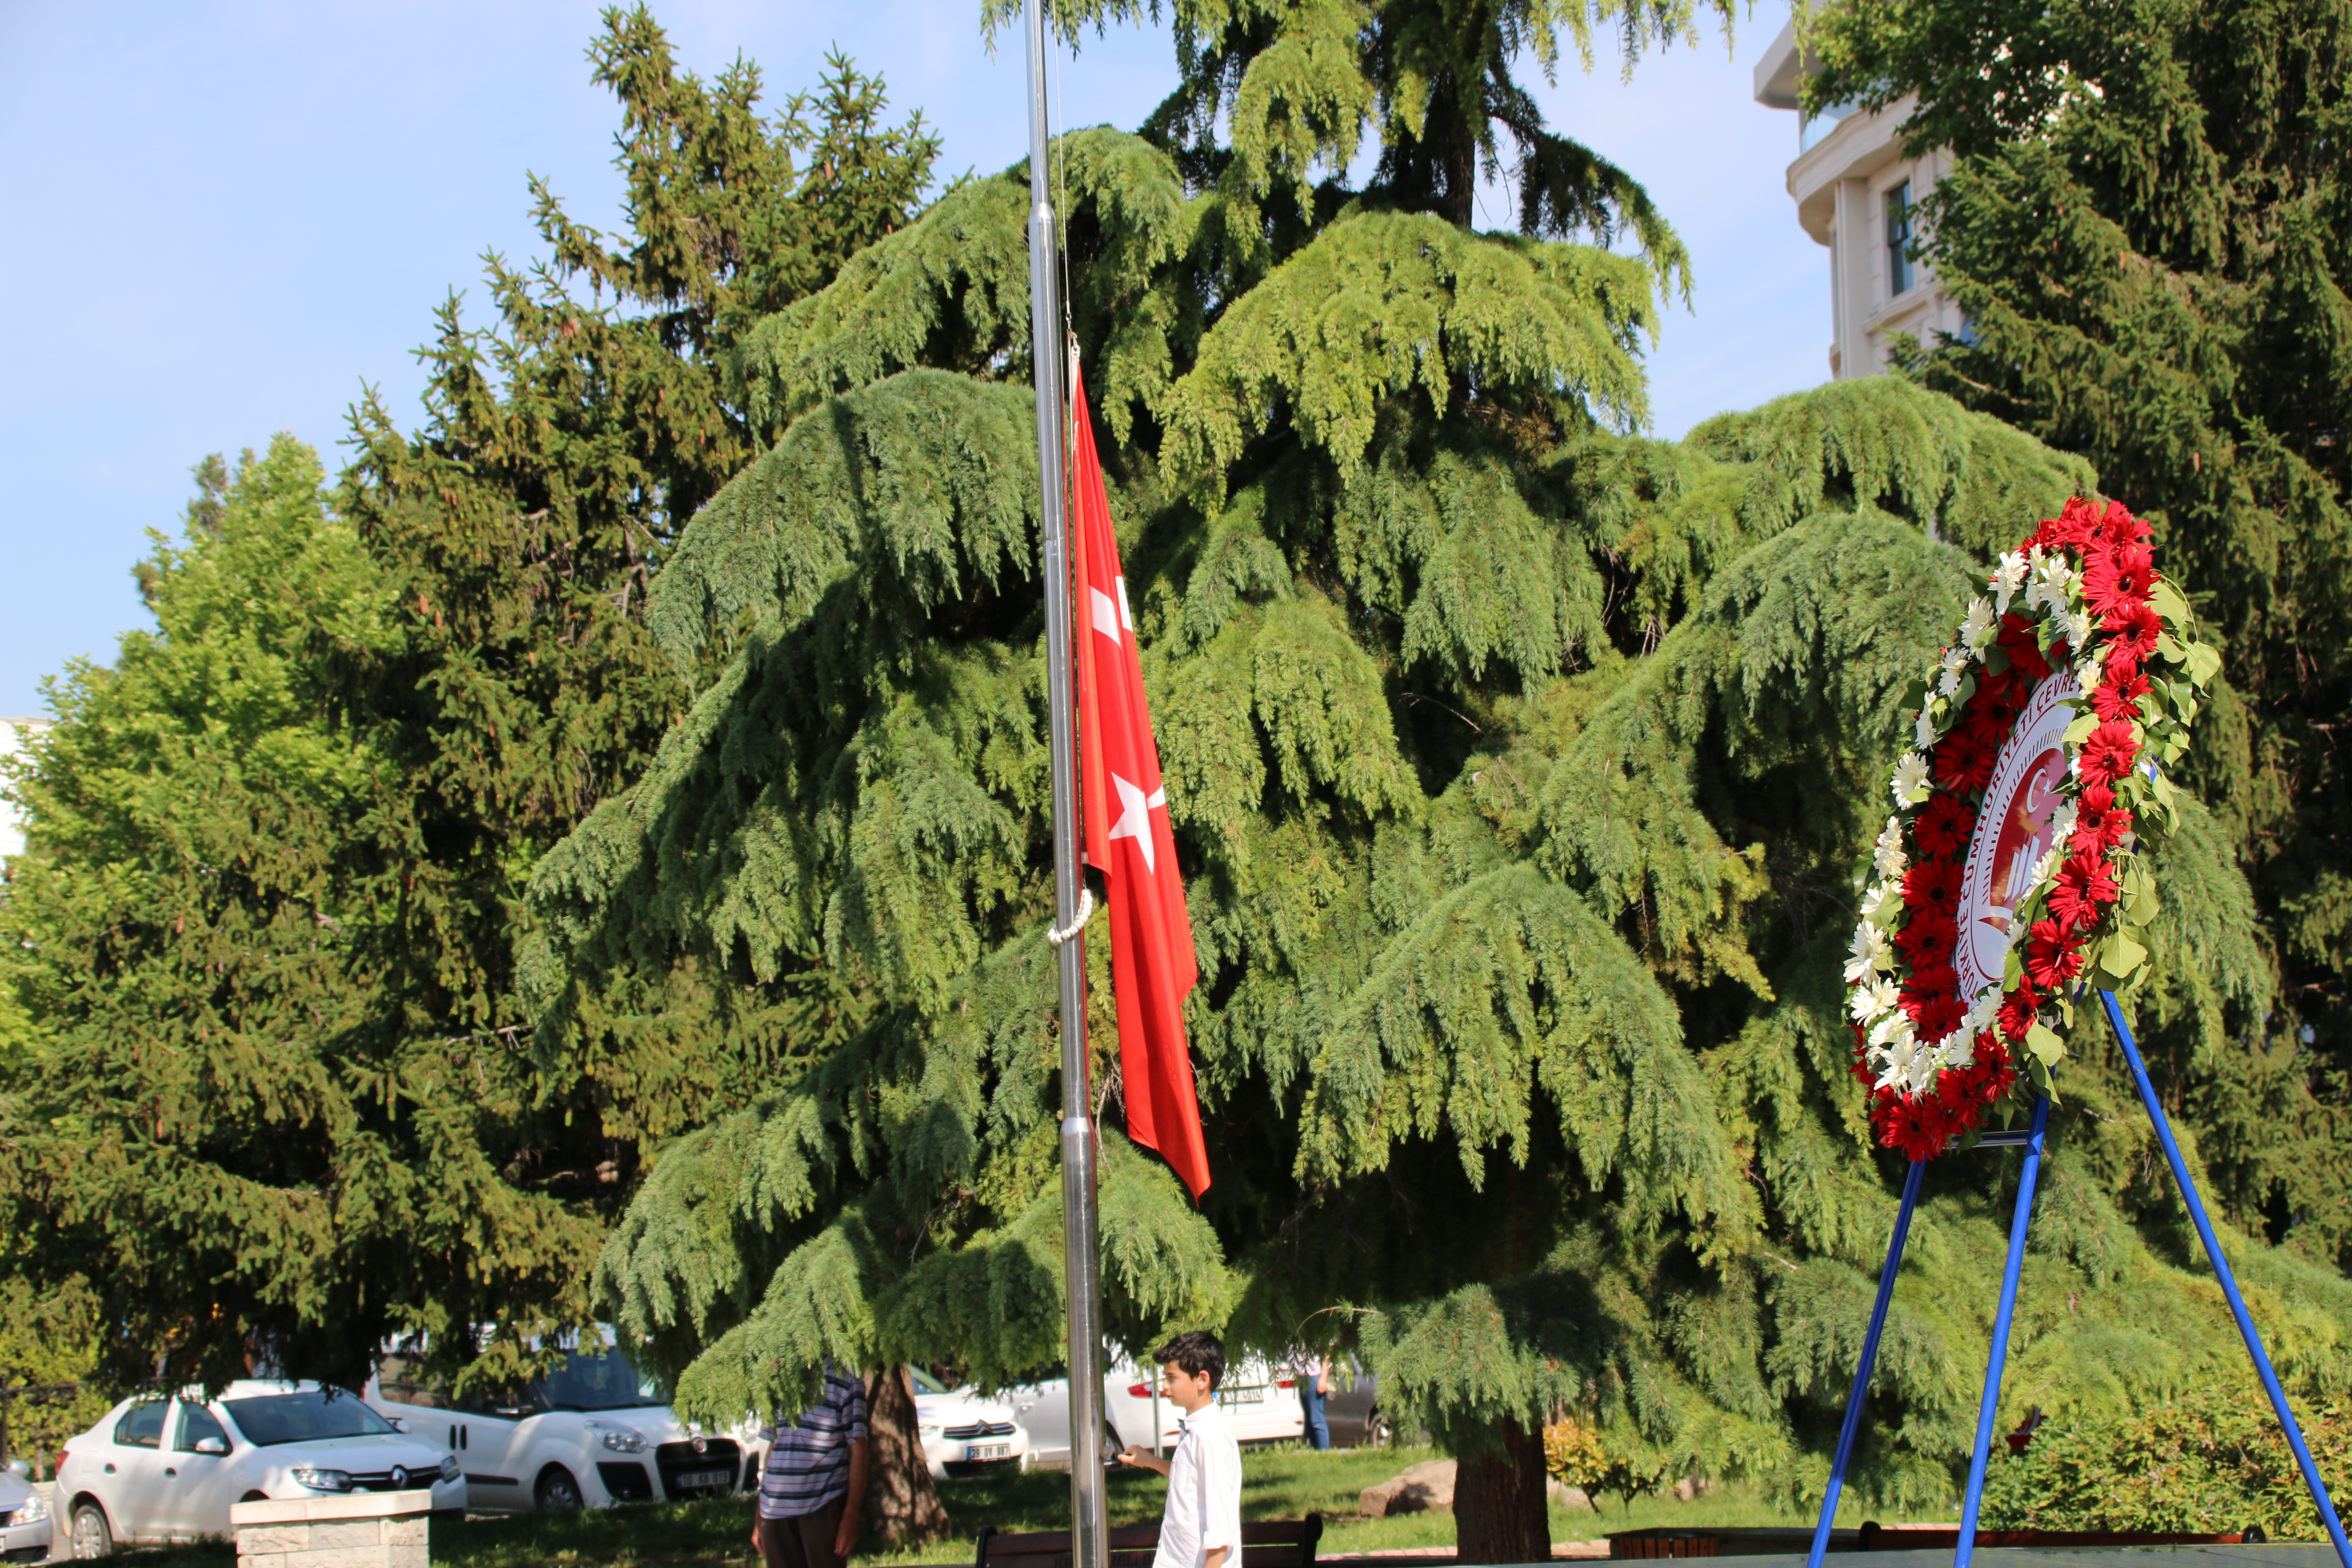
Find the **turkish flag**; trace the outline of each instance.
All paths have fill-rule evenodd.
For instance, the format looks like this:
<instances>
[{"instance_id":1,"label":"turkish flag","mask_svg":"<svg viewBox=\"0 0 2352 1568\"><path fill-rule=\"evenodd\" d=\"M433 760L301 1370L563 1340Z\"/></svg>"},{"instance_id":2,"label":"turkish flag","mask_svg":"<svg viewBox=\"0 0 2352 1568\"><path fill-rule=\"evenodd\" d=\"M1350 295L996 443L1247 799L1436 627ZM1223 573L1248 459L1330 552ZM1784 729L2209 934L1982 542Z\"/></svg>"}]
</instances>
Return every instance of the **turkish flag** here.
<instances>
[{"instance_id":1,"label":"turkish flag","mask_svg":"<svg viewBox=\"0 0 2352 1568\"><path fill-rule=\"evenodd\" d=\"M1197 1196L1211 1184L1181 1014L1183 1001L1198 980L1197 964L1114 530L1083 388L1074 364L1071 495L1076 537L1073 560L1082 788L1087 861L1100 871L1107 888L1127 1128L1133 1141L1158 1151Z\"/></svg>"}]
</instances>

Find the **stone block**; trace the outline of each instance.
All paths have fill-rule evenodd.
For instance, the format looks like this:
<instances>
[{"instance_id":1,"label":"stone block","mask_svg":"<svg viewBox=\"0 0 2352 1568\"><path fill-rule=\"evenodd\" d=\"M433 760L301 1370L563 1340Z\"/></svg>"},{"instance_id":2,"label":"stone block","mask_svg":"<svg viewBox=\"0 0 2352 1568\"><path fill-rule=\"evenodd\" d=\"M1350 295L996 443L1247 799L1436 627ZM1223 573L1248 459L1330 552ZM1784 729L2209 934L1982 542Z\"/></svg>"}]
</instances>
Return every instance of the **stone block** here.
<instances>
[{"instance_id":1,"label":"stone block","mask_svg":"<svg viewBox=\"0 0 2352 1568\"><path fill-rule=\"evenodd\" d=\"M411 1545L392 1545L386 1547L386 1568L430 1568L428 1549L423 1542Z\"/></svg>"},{"instance_id":2,"label":"stone block","mask_svg":"<svg viewBox=\"0 0 2352 1568\"><path fill-rule=\"evenodd\" d=\"M240 1528L236 1532L237 1553L241 1560L264 1555L307 1550L310 1546L310 1526L306 1523L268 1524Z\"/></svg>"},{"instance_id":3,"label":"stone block","mask_svg":"<svg viewBox=\"0 0 2352 1568\"><path fill-rule=\"evenodd\" d=\"M1417 1511L1453 1511L1457 1464L1452 1459L1430 1461L1412 1466L1398 1476L1360 1492L1360 1510L1366 1517L1377 1518Z\"/></svg>"},{"instance_id":4,"label":"stone block","mask_svg":"<svg viewBox=\"0 0 2352 1568\"><path fill-rule=\"evenodd\" d=\"M310 1550L336 1550L352 1547L376 1547L382 1545L384 1521L376 1518L352 1521L315 1521L309 1527L310 1539L308 1545Z\"/></svg>"},{"instance_id":5,"label":"stone block","mask_svg":"<svg viewBox=\"0 0 2352 1568\"><path fill-rule=\"evenodd\" d=\"M378 1544L370 1546L310 1551L286 1554L284 1568L388 1568L387 1549Z\"/></svg>"},{"instance_id":6,"label":"stone block","mask_svg":"<svg viewBox=\"0 0 2352 1568\"><path fill-rule=\"evenodd\" d=\"M423 1516L385 1519L381 1524L383 1544L398 1547L412 1545L425 1547L429 1543L429 1518Z\"/></svg>"}]
</instances>

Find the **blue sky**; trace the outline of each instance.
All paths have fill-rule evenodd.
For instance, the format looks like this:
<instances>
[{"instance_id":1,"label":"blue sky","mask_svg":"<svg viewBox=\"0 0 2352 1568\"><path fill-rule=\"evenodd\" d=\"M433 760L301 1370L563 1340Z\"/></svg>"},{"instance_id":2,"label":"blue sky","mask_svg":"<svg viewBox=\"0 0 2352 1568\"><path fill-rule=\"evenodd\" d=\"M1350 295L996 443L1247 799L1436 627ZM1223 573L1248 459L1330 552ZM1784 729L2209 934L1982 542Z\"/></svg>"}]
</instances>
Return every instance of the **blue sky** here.
<instances>
[{"instance_id":1,"label":"blue sky","mask_svg":"<svg viewBox=\"0 0 2352 1568\"><path fill-rule=\"evenodd\" d=\"M207 5L0 1L0 469L12 477L0 503L6 579L0 595L0 715L42 712L38 680L77 656L107 661L121 630L148 623L130 575L150 529L175 531L194 462L293 431L337 466L346 409L368 382L408 421L423 381L412 353L446 290L478 289L480 252L533 255L525 172L541 174L580 218L611 227L618 218L611 99L588 82L583 56L599 8L585 0L229 0ZM1661 435L1823 379L1828 335L1827 255L1799 230L1782 180L1797 138L1793 117L1752 103L1748 73L1787 14L1786 0L1766 0L1737 29L1643 58L1625 84L1610 56L1538 92L1553 121L1643 179L1695 254L1696 312L1671 314L1651 361L1654 426ZM741 50L762 66L772 98L814 83L830 45L885 76L899 110L919 106L945 137L943 172L999 169L1024 154L1022 66L1009 36L993 58L983 48L976 0L871 0L851 7L782 0L667 0L655 6L688 68L710 75ZM1173 84L1166 31L1129 28L1095 40L1060 68L1060 123L1133 125Z\"/></svg>"}]
</instances>

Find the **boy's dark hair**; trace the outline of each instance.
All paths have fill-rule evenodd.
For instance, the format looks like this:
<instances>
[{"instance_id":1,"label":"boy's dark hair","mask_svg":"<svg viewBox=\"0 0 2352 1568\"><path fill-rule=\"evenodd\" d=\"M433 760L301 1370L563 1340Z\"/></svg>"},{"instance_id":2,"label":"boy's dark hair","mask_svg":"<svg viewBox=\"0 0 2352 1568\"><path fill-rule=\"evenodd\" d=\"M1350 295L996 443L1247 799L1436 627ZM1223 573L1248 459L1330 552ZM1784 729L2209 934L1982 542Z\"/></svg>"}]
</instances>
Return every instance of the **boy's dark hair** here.
<instances>
[{"instance_id":1,"label":"boy's dark hair","mask_svg":"<svg viewBox=\"0 0 2352 1568\"><path fill-rule=\"evenodd\" d=\"M1156 1362L1161 1364L1173 1363L1191 1375L1207 1377L1210 1390L1214 1392L1222 1381L1226 1363L1225 1349L1217 1336L1206 1331L1191 1331L1178 1334L1154 1352Z\"/></svg>"}]
</instances>

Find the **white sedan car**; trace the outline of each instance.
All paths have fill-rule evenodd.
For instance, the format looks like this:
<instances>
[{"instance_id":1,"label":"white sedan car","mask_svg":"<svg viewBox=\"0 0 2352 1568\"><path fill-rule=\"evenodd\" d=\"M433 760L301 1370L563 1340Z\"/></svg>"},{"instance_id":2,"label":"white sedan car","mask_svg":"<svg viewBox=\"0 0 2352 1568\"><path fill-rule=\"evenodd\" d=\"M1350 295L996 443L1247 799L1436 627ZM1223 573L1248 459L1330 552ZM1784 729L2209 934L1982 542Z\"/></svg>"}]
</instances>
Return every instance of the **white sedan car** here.
<instances>
[{"instance_id":1,"label":"white sedan car","mask_svg":"<svg viewBox=\"0 0 2352 1568\"><path fill-rule=\"evenodd\" d=\"M472 1506L477 1511L556 1511L730 1492L750 1479L748 1431L730 1436L709 1434L677 1420L659 1383L634 1368L618 1347L592 1341L575 1347L548 1375L520 1386L457 1397L443 1381L425 1373L404 1346L383 1354L364 1393L369 1405L406 1429L457 1451Z\"/></svg>"},{"instance_id":2,"label":"white sedan car","mask_svg":"<svg viewBox=\"0 0 2352 1568\"><path fill-rule=\"evenodd\" d=\"M29 1482L26 1465L20 1460L11 1464L5 1472L0 1472L0 1563L44 1563L50 1555L54 1530L46 1492Z\"/></svg>"},{"instance_id":3,"label":"white sedan car","mask_svg":"<svg viewBox=\"0 0 2352 1568\"><path fill-rule=\"evenodd\" d=\"M932 1477L939 1479L972 1475L1013 1467L1025 1471L1029 1463L1030 1442L1009 1403L980 1397L969 1387L950 1390L919 1368L909 1366L919 1436Z\"/></svg>"},{"instance_id":4,"label":"white sedan car","mask_svg":"<svg viewBox=\"0 0 2352 1568\"><path fill-rule=\"evenodd\" d=\"M249 1380L231 1384L217 1398L140 1396L124 1401L67 1446L53 1492L68 1519L74 1558L107 1556L117 1543L181 1541L231 1535L230 1509L236 1502L363 1491L430 1489L435 1512L465 1510L467 1490L456 1454L423 1435L404 1434L351 1393L310 1383Z\"/></svg>"},{"instance_id":5,"label":"white sedan car","mask_svg":"<svg viewBox=\"0 0 2352 1568\"><path fill-rule=\"evenodd\" d=\"M1305 1432L1304 1412L1292 1371L1256 1357L1229 1366L1217 1391L1217 1401L1238 1441L1253 1443L1298 1439ZM1155 1429L1161 1450L1174 1447L1181 1413L1171 1400L1156 1397L1158 1372L1121 1356L1104 1375L1107 1458L1127 1445L1153 1448ZM1066 1377L1005 1391L1003 1397L1012 1404L1028 1437L1032 1460L1066 1466L1069 1462L1069 1387Z\"/></svg>"}]
</instances>

